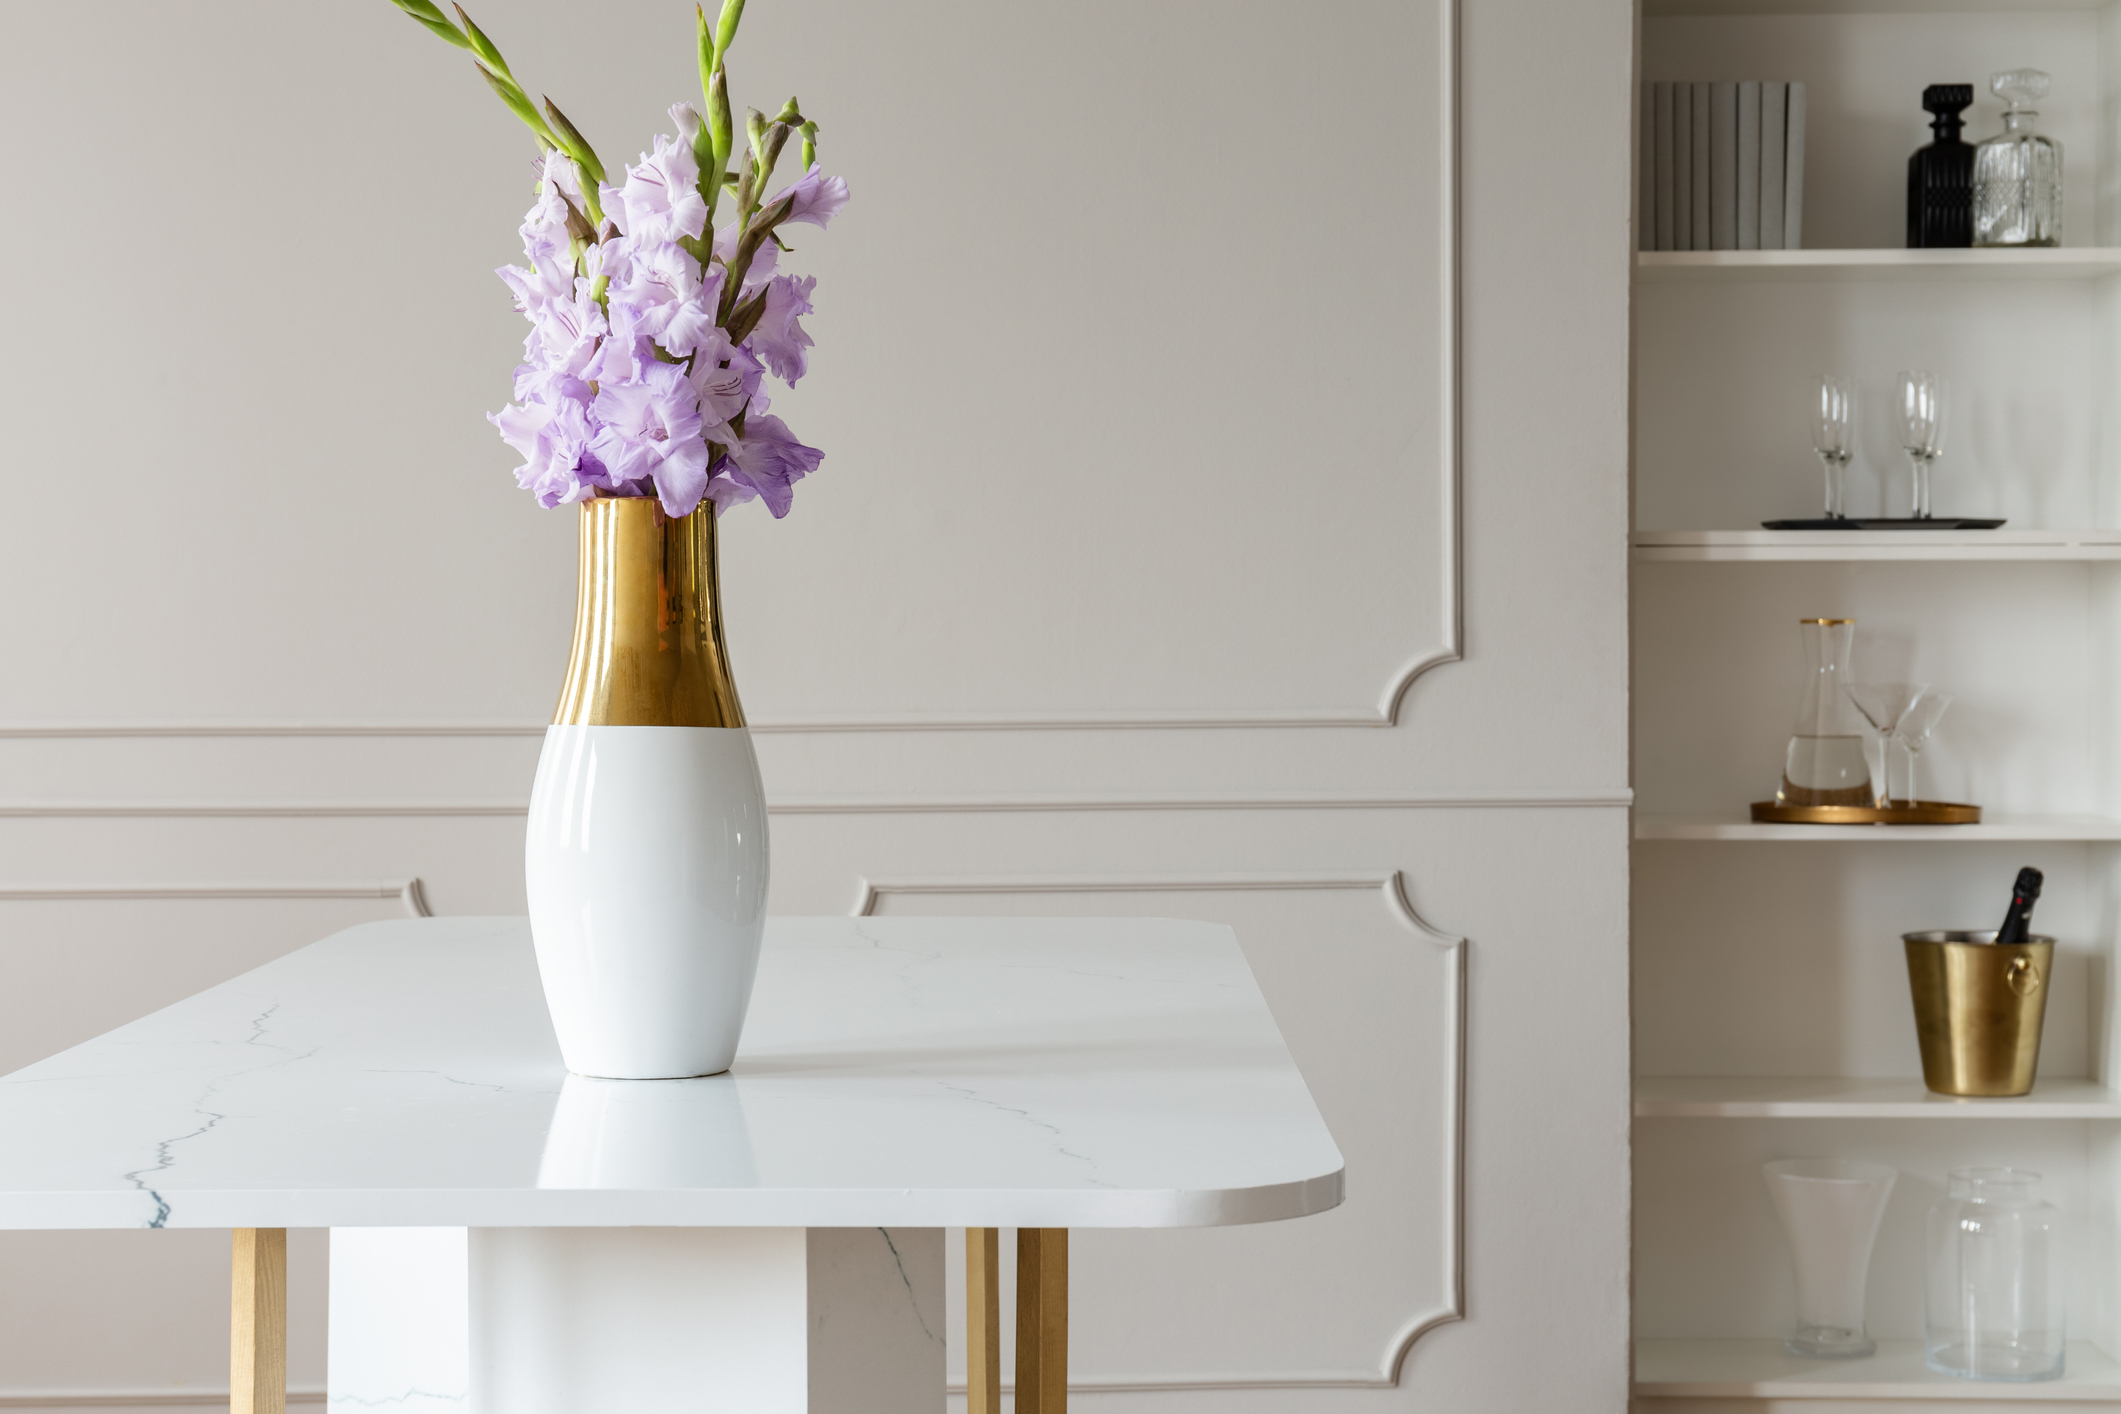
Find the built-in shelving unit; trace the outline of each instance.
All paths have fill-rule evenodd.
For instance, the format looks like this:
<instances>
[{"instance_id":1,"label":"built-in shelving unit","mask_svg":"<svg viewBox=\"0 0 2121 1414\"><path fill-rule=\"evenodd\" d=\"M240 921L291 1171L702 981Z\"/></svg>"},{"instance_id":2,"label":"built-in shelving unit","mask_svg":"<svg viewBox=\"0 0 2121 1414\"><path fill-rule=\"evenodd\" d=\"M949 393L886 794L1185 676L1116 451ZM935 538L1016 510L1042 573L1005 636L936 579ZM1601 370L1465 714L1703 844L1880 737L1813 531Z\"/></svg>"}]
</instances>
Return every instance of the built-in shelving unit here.
<instances>
[{"instance_id":1,"label":"built-in shelving unit","mask_svg":"<svg viewBox=\"0 0 2121 1414\"><path fill-rule=\"evenodd\" d=\"M1638 279L1648 283L1814 280L1851 281L1908 280L1945 281L2083 279L2121 274L2121 248L1929 249L1884 249L1643 252L1637 254Z\"/></svg>"},{"instance_id":2,"label":"built-in shelving unit","mask_svg":"<svg viewBox=\"0 0 2121 1414\"><path fill-rule=\"evenodd\" d=\"M1810 1361L1788 1356L1777 1339L1645 1339L1636 1344L1635 1392L1638 1398L1757 1399L1856 1399L1984 1402L1984 1409L2006 1400L2033 1403L2081 1403L2121 1400L2121 1368L2090 1341L2071 1341L2064 1378L2046 1383L2005 1385L1964 1382L1927 1370L1918 1341L1881 1341L1878 1355L1861 1361Z\"/></svg>"},{"instance_id":3,"label":"built-in shelving unit","mask_svg":"<svg viewBox=\"0 0 2121 1414\"><path fill-rule=\"evenodd\" d=\"M1988 815L1977 825L1863 826L1760 823L1739 817L1637 815L1634 834L1638 841L1682 841L1826 842L1848 844L1981 843L2071 841L2121 841L2121 818L2083 815L2022 816Z\"/></svg>"},{"instance_id":4,"label":"built-in shelving unit","mask_svg":"<svg viewBox=\"0 0 2121 1414\"><path fill-rule=\"evenodd\" d=\"M1640 253L1634 279L1633 709L1636 803L1633 912L1636 1414L1977 1407L1986 1413L2056 1403L2121 1410L2121 1117L2121 308L2121 150L2104 115L2121 109L2121 0L1644 0L1640 76L1648 80L1803 79L1808 90L1803 250ZM2038 1386L1965 1383L1927 1372L1921 1357L1924 1216L1950 1169L1975 1164L2033 1168L2072 1226L2068 1376ZM1774 793L1800 685L1797 619L1856 619L1855 678L1935 683L1956 699L1923 755L1922 795L1983 805L1977 826L1854 827L1754 824L1747 805ZM2026 1098L1958 1100L1923 1087L1899 936L1917 928L1994 927L2020 864L2047 871L2037 928L2058 938L2039 1083ZM1929 82L1974 82L1970 141L2000 128L1988 75L2025 65L2054 75L2039 121L2066 149L2064 247L2040 250L1902 250L1906 158L1929 137L1919 95ZM1783 1353L1794 1279L1759 1166L1799 1155L1874 1159L1900 1171L1870 1269L1868 1321L1881 1351L1865 1361L1809 1362ZM1933 481L1937 514L2004 519L1999 531L1767 532L1760 522L1820 515L1820 468L1810 449L1809 401L1821 373L1856 381L1857 443L1846 508L1853 517L1905 516L1907 473L1890 410L1896 371L1928 367L1950 381L1946 447Z\"/></svg>"},{"instance_id":5,"label":"built-in shelving unit","mask_svg":"<svg viewBox=\"0 0 2121 1414\"><path fill-rule=\"evenodd\" d=\"M2029 1096L1996 1099L1947 1097L1928 1091L1920 1079L1704 1077L1643 1077L1635 1083L1634 1114L1639 1118L2018 1120L2069 1119L2121 1119L2121 1094L2091 1080L2042 1079Z\"/></svg>"},{"instance_id":6,"label":"built-in shelving unit","mask_svg":"<svg viewBox=\"0 0 2121 1414\"><path fill-rule=\"evenodd\" d=\"M1770 531L1765 529L1640 531L1633 536L1633 557L1637 563L1735 562L1928 562L2039 561L2060 563L2121 561L2121 530L2018 530L2006 528L1988 531Z\"/></svg>"}]
</instances>

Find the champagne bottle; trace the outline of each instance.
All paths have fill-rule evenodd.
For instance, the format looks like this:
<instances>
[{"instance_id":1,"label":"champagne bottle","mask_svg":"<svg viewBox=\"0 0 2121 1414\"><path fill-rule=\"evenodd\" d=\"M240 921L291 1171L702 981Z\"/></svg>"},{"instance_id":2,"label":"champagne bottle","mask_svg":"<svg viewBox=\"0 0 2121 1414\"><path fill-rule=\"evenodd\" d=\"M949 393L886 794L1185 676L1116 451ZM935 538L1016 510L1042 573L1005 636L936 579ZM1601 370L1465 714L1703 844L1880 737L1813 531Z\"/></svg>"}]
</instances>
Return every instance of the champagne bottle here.
<instances>
[{"instance_id":1,"label":"champagne bottle","mask_svg":"<svg viewBox=\"0 0 2121 1414\"><path fill-rule=\"evenodd\" d=\"M2026 866L2019 871L2014 885L2012 898L2004 921L1995 938L1996 945L2020 945L2028 941L2030 934L2030 918L2034 905L2041 893L2043 876L2040 870Z\"/></svg>"}]
</instances>

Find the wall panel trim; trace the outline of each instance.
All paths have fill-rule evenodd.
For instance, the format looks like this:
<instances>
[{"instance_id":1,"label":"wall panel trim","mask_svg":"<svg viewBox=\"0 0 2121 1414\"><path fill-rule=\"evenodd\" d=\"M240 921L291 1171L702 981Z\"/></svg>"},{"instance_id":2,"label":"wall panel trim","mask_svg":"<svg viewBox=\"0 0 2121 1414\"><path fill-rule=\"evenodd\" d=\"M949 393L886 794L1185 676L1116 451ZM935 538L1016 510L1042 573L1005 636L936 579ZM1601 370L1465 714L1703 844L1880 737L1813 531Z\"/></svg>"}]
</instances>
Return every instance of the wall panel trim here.
<instances>
[{"instance_id":1,"label":"wall panel trim","mask_svg":"<svg viewBox=\"0 0 2121 1414\"><path fill-rule=\"evenodd\" d=\"M796 798L767 802L770 815L864 815L1177 811L1301 811L1526 808L1628 808L1633 804L1632 791L1465 792L1382 796L1035 796ZM381 801L66 800L0 802L0 819L213 818L309 818L520 817L528 814L527 801Z\"/></svg>"},{"instance_id":2,"label":"wall panel trim","mask_svg":"<svg viewBox=\"0 0 2121 1414\"><path fill-rule=\"evenodd\" d=\"M237 900L399 899L410 917L432 917L420 877L394 881L303 883L122 883L42 884L0 883L0 902L16 901Z\"/></svg>"},{"instance_id":3,"label":"wall panel trim","mask_svg":"<svg viewBox=\"0 0 2121 1414\"><path fill-rule=\"evenodd\" d=\"M211 1407L228 1409L230 1392L184 1388L95 1391L72 1390L43 1392L0 1390L0 1408L114 1408ZM322 1404L327 1400L324 1387L289 1387L286 1393L287 1403Z\"/></svg>"},{"instance_id":4,"label":"wall panel trim","mask_svg":"<svg viewBox=\"0 0 2121 1414\"><path fill-rule=\"evenodd\" d=\"M886 896L961 895L1290 891L1378 891L1388 910L1406 929L1447 953L1449 998L1446 1009L1450 1032L1445 1131L1447 1240L1444 1249L1444 1285L1449 1297L1442 1307L1410 1314L1388 1342L1374 1370L1295 1372L1093 1376L1070 1380L1068 1389L1085 1393L1205 1390L1396 1387L1412 1345L1429 1330L1464 1318L1464 1123L1467 996L1467 940L1435 929L1414 908L1402 870L1385 873L1319 873L1203 875L904 878L859 880L853 916L871 916Z\"/></svg>"}]
</instances>

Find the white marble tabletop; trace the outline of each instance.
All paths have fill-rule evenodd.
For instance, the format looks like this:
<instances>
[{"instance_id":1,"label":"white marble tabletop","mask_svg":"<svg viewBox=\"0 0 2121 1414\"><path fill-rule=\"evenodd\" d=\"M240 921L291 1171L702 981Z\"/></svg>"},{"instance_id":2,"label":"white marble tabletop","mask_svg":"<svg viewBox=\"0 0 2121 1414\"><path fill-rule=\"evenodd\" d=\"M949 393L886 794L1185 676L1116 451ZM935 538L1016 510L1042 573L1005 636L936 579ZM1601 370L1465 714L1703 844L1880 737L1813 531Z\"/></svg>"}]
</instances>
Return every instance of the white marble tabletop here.
<instances>
[{"instance_id":1,"label":"white marble tabletop","mask_svg":"<svg viewBox=\"0 0 2121 1414\"><path fill-rule=\"evenodd\" d=\"M1152 919L773 919L742 1047L730 1075L687 1081L599 1081L566 1075L546 1016L525 920L447 918L378 923L349 930L0 1080L0 1228L435 1226L1197 1226L1278 1220L1318 1212L1342 1201L1342 1160L1286 1048L1231 931L1221 925Z\"/></svg>"}]
</instances>

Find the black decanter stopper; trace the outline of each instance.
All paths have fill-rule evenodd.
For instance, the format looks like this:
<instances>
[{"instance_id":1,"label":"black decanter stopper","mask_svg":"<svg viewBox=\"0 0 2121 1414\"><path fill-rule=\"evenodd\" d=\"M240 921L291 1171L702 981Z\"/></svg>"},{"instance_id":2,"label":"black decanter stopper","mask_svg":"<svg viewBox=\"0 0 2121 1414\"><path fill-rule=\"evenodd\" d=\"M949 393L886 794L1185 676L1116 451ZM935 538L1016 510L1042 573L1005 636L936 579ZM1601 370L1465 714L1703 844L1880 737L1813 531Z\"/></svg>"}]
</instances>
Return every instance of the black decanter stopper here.
<instances>
[{"instance_id":1,"label":"black decanter stopper","mask_svg":"<svg viewBox=\"0 0 2121 1414\"><path fill-rule=\"evenodd\" d=\"M1923 92L1923 107L1932 114L1933 142L1911 154L1908 167L1907 242L1908 248L1970 247L1973 233L1972 183L1975 148L1961 139L1963 111L1975 101L1973 84L1931 84Z\"/></svg>"}]
</instances>

